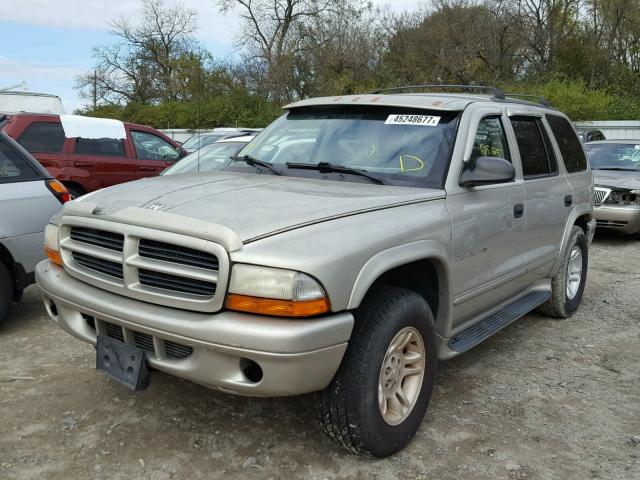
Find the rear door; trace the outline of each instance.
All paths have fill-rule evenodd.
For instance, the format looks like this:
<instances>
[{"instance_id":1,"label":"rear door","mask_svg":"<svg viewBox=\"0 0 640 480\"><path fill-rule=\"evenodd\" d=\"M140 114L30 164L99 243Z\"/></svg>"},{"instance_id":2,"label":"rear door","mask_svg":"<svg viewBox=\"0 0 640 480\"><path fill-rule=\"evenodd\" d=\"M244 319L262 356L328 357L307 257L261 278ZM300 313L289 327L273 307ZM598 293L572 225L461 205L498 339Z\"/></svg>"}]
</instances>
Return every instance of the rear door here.
<instances>
[{"instance_id":1,"label":"rear door","mask_svg":"<svg viewBox=\"0 0 640 480\"><path fill-rule=\"evenodd\" d=\"M181 157L176 148L160 136L150 132L136 129L129 130L136 157L136 174L137 178L142 178L156 176L166 168L171 165Z\"/></svg>"},{"instance_id":2,"label":"rear door","mask_svg":"<svg viewBox=\"0 0 640 480\"><path fill-rule=\"evenodd\" d=\"M124 139L110 138L90 139L80 137L73 140L72 152L69 156L70 169L73 169L75 176L85 178L83 184L91 186L90 190L108 187L113 185L135 180L137 171L134 159L127 156Z\"/></svg>"},{"instance_id":3,"label":"rear door","mask_svg":"<svg viewBox=\"0 0 640 480\"><path fill-rule=\"evenodd\" d=\"M523 115L515 114L510 117L510 123L516 142L523 173L525 196L524 215L526 226L526 245L525 260L529 281L532 282L549 275L557 259L562 238L571 209L573 190L559 168L557 158L541 115L528 113Z\"/></svg>"}]
</instances>

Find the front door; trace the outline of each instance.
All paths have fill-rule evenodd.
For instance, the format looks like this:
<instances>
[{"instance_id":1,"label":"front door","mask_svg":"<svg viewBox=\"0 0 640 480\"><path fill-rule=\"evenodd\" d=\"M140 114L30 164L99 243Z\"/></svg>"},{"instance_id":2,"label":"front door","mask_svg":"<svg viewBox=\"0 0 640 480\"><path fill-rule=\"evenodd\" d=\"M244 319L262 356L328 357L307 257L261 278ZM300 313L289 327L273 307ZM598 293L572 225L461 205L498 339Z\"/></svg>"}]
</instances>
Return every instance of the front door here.
<instances>
[{"instance_id":1,"label":"front door","mask_svg":"<svg viewBox=\"0 0 640 480\"><path fill-rule=\"evenodd\" d=\"M179 153L172 145L153 133L135 130L131 130L130 132L136 155L136 162L137 178L144 178L158 175L166 168L179 159Z\"/></svg>"},{"instance_id":2,"label":"front door","mask_svg":"<svg viewBox=\"0 0 640 480\"><path fill-rule=\"evenodd\" d=\"M525 221L521 213L525 197L522 182L518 174L513 181L506 183L458 189L447 194L446 206L452 218L453 248L454 259L452 267L454 333L463 328L466 322L521 291L525 271L523 256L525 233ZM483 116L478 122L471 156L464 168L468 168L478 156L501 157L511 162L512 157L505 133L504 118L499 114Z\"/></svg>"}]
</instances>

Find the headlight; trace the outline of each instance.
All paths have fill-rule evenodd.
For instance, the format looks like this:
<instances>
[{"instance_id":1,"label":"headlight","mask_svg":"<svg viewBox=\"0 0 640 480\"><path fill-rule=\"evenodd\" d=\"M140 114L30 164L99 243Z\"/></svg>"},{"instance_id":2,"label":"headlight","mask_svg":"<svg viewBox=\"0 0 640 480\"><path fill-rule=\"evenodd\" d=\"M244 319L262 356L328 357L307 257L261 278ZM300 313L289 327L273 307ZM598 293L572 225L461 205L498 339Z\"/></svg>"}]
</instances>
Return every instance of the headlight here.
<instances>
[{"instance_id":1,"label":"headlight","mask_svg":"<svg viewBox=\"0 0 640 480\"><path fill-rule=\"evenodd\" d=\"M47 256L52 262L62 266L62 260L59 251L58 226L52 224L48 224L45 228L44 237L44 249Z\"/></svg>"},{"instance_id":2,"label":"headlight","mask_svg":"<svg viewBox=\"0 0 640 480\"><path fill-rule=\"evenodd\" d=\"M226 304L227 308L234 310L271 315L297 317L315 315L329 311L329 302L323 288L315 279L303 273L294 271L253 265L238 264L233 267Z\"/></svg>"}]
</instances>

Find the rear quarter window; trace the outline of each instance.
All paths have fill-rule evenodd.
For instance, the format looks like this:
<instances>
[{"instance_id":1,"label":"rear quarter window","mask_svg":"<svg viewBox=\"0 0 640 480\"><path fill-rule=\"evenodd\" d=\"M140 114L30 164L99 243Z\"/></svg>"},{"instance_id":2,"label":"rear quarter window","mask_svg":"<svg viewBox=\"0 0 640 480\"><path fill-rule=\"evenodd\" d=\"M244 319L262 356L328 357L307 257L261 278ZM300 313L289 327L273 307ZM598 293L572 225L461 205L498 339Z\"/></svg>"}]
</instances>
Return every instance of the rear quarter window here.
<instances>
[{"instance_id":1,"label":"rear quarter window","mask_svg":"<svg viewBox=\"0 0 640 480\"><path fill-rule=\"evenodd\" d=\"M583 149L581 143L568 120L562 117L554 115L545 115L558 146L566 168L569 173L583 171L587 169L587 160Z\"/></svg>"},{"instance_id":2,"label":"rear quarter window","mask_svg":"<svg viewBox=\"0 0 640 480\"><path fill-rule=\"evenodd\" d=\"M62 125L56 122L34 122L28 126L17 141L29 152L52 153L57 153L62 152L65 139L64 131Z\"/></svg>"},{"instance_id":3,"label":"rear quarter window","mask_svg":"<svg viewBox=\"0 0 640 480\"><path fill-rule=\"evenodd\" d=\"M39 180L41 178L39 173L12 147L0 139L0 184Z\"/></svg>"}]
</instances>

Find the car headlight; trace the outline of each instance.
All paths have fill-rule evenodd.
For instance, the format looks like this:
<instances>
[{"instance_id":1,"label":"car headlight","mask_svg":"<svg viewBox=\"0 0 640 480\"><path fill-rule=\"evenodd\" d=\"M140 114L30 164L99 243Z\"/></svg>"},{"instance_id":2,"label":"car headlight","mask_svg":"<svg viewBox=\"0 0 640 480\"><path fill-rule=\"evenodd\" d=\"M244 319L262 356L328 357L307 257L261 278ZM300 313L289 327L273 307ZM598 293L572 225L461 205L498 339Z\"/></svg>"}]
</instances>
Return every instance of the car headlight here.
<instances>
[{"instance_id":1,"label":"car headlight","mask_svg":"<svg viewBox=\"0 0 640 480\"><path fill-rule=\"evenodd\" d=\"M59 243L58 232L59 230L57 226L53 224L49 224L45 227L44 238L44 247L45 253L49 259L54 263L58 265L62 266L62 259L59 250Z\"/></svg>"},{"instance_id":2,"label":"car headlight","mask_svg":"<svg viewBox=\"0 0 640 480\"><path fill-rule=\"evenodd\" d=\"M299 272L269 267L244 264L235 264L232 270L226 303L226 307L233 310L269 315L295 317L310 316L324 313L330 310L329 302L325 292L321 285L309 275Z\"/></svg>"}]
</instances>

